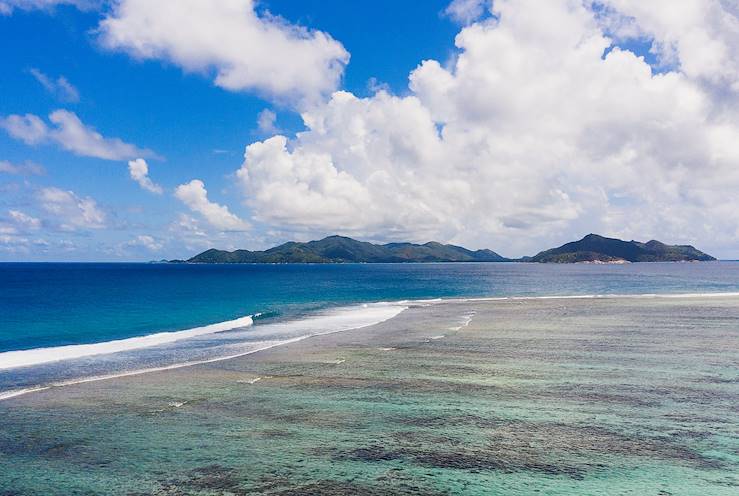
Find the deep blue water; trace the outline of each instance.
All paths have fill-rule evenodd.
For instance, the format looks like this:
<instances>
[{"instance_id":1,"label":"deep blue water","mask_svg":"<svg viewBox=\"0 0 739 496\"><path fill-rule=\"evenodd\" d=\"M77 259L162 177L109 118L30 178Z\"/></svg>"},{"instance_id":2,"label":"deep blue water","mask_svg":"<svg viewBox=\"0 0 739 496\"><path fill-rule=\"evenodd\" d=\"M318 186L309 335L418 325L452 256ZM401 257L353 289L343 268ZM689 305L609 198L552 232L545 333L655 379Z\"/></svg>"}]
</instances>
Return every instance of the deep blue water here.
<instances>
[{"instance_id":1,"label":"deep blue water","mask_svg":"<svg viewBox=\"0 0 739 496\"><path fill-rule=\"evenodd\" d=\"M486 263L445 264L235 265L0 263L0 352L81 343L94 343L164 331L180 330L233 319L258 312L281 318L289 318L323 309L352 303L445 297L610 294L739 292L739 262L710 263L658 263L619 265L569 265Z\"/></svg>"}]
</instances>

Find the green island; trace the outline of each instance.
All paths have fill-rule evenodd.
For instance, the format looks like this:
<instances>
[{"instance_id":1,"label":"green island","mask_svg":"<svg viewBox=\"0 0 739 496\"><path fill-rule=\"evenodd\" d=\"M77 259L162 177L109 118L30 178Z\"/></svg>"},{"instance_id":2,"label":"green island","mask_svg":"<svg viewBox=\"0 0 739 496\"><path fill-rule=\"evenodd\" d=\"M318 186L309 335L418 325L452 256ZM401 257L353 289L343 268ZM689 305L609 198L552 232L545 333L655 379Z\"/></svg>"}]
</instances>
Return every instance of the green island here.
<instances>
[{"instance_id":1,"label":"green island","mask_svg":"<svg viewBox=\"0 0 739 496\"><path fill-rule=\"evenodd\" d=\"M337 235L310 242L288 242L263 251L251 251L243 249L232 251L209 249L187 260L171 260L175 263L418 263L441 262L525 262L548 263L610 263L712 261L717 259L689 245L670 245L654 240L644 243L636 241L625 241L593 234L589 234L578 241L570 242L558 247L543 251L533 256L515 259L504 257L494 251L487 249L471 250L455 245L430 242L424 244L402 243L375 244Z\"/></svg>"}]
</instances>

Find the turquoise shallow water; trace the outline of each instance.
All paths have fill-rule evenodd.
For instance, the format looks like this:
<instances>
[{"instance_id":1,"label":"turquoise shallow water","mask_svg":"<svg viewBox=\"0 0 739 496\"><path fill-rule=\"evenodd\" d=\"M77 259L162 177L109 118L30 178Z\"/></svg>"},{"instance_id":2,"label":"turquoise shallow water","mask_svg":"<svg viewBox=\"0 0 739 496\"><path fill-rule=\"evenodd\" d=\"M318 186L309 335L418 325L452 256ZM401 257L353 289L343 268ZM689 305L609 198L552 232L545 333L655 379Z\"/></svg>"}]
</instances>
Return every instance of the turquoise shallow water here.
<instances>
[{"instance_id":1,"label":"turquoise shallow water","mask_svg":"<svg viewBox=\"0 0 739 496\"><path fill-rule=\"evenodd\" d=\"M569 265L474 263L466 264L218 265L0 263L0 351L107 341L163 331L181 330L234 319L259 312L272 316L293 317L325 308L353 303L441 297L667 293L739 291L739 262L685 264L671 263L617 265Z\"/></svg>"},{"instance_id":2,"label":"turquoise shallow water","mask_svg":"<svg viewBox=\"0 0 739 496\"><path fill-rule=\"evenodd\" d=\"M419 494L444 495L735 495L739 489L739 297L734 297L558 299L446 302L416 306L371 329L321 336L252 356L142 376L63 387L0 402L0 494L159 495L388 495Z\"/></svg>"},{"instance_id":3,"label":"turquoise shallow water","mask_svg":"<svg viewBox=\"0 0 739 496\"><path fill-rule=\"evenodd\" d=\"M637 264L622 266L507 264L215 266L123 264L0 264L0 395L40 386L49 388L0 401L0 495L118 495L122 496L315 495L530 495L733 495L739 490L739 296L475 300L471 297L578 295L724 293L739 292L739 262L695 264ZM80 379L174 366L252 351L281 344L261 353L160 372L80 383ZM65 360L56 359L87 344L98 351ZM154 345L135 346L137 337L156 340ZM124 351L98 354L118 342ZM33 365L7 366L13 360L22 363L41 358ZM263 312L253 323L247 316Z\"/></svg>"},{"instance_id":4,"label":"turquoise shallow water","mask_svg":"<svg viewBox=\"0 0 739 496\"><path fill-rule=\"evenodd\" d=\"M97 376L164 367L244 353L305 336L369 324L392 316L393 309L361 308L367 302L487 296L545 296L556 295L739 292L739 262L692 263L669 263L618 265L565 265L498 263L445 264L231 265L2 263L0 272L0 397L10 391ZM92 344L93 348L59 348ZM165 336L161 332L181 332Z\"/></svg>"}]
</instances>

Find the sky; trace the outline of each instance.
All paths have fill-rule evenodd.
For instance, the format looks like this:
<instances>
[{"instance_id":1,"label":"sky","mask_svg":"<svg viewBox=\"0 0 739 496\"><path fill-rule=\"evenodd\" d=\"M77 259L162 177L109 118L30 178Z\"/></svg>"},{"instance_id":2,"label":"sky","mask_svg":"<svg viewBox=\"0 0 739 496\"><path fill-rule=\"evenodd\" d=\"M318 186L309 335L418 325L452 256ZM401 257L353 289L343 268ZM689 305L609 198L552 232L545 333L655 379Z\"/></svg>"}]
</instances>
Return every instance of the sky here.
<instances>
[{"instance_id":1,"label":"sky","mask_svg":"<svg viewBox=\"0 0 739 496\"><path fill-rule=\"evenodd\" d=\"M189 257L210 247L262 249L290 240L311 240L335 233L375 242L433 240L493 250L510 257L529 255L593 232L614 237L694 245L720 258L739 258L739 0L549 0L392 0L367 2L266 0L0 0L0 39L6 47L0 65L0 261L140 261Z\"/></svg>"}]
</instances>

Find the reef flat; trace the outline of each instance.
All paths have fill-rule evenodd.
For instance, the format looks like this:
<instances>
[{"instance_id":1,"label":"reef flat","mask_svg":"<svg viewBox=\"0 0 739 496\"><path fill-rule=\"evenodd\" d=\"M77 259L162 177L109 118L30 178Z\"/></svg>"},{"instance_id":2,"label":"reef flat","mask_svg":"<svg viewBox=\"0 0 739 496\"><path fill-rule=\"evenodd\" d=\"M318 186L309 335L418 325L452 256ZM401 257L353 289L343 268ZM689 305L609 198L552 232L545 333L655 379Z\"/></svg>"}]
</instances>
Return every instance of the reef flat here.
<instances>
[{"instance_id":1,"label":"reef flat","mask_svg":"<svg viewBox=\"0 0 739 496\"><path fill-rule=\"evenodd\" d=\"M446 301L413 305L395 318L372 327L311 338L244 357L167 371L54 388L0 402L0 495L110 494L117 495L405 495L559 494L734 495L739 486L739 296L667 298L577 298Z\"/></svg>"}]
</instances>

